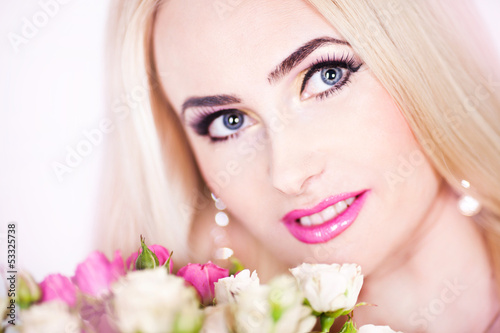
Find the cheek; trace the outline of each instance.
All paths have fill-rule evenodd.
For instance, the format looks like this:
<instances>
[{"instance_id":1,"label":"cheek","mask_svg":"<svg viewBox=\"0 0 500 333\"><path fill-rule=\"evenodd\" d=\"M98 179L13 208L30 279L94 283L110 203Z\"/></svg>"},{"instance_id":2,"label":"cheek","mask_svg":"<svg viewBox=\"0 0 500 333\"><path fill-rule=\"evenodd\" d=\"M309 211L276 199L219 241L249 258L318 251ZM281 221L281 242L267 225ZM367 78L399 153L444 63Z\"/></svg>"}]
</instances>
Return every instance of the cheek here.
<instances>
[{"instance_id":1,"label":"cheek","mask_svg":"<svg viewBox=\"0 0 500 333\"><path fill-rule=\"evenodd\" d=\"M266 174L266 170L263 151L265 150L268 140L263 131L259 131L259 133L246 133L240 138L209 144L203 139L192 136L190 139L194 148L194 152L201 172L210 189L220 196L229 198L225 202L228 204L233 201L238 204L244 196L242 190L244 188L246 193L258 191L264 187L262 179ZM247 131L254 131L250 127ZM254 185L259 184L259 186L251 186Z\"/></svg>"},{"instance_id":2,"label":"cheek","mask_svg":"<svg viewBox=\"0 0 500 333\"><path fill-rule=\"evenodd\" d=\"M395 196L401 197L406 195L416 197L420 199L425 196L431 197L437 186L438 176L421 149L403 115L388 93L374 78L367 83L370 94L363 102L365 110L371 110L358 118L365 119L363 127L368 134L361 139L367 146L364 150L360 143L359 148L363 153L366 165L374 166L379 174L377 180L379 188L385 192L385 197Z\"/></svg>"},{"instance_id":3,"label":"cheek","mask_svg":"<svg viewBox=\"0 0 500 333\"><path fill-rule=\"evenodd\" d=\"M371 236L364 241L377 250L382 258L393 247L410 237L420 225L429 209L432 205L437 194L440 181L439 176L423 153L413 134L401 112L390 96L381 85L376 82L367 82L365 89L371 93L359 99L357 118L361 121L357 128L360 134L352 139L357 141L355 149L361 153L358 160L359 165L366 167L362 174L367 176L366 181L373 190L370 205L366 207L371 216L376 216L368 225L364 226L366 234ZM378 246L382 242L387 243L385 247ZM382 230L391 230L391 233L380 232Z\"/></svg>"},{"instance_id":4,"label":"cheek","mask_svg":"<svg viewBox=\"0 0 500 333\"><path fill-rule=\"evenodd\" d=\"M408 168L401 177L407 178L418 171L418 167L424 164L428 164L403 115L391 97L378 81L370 75L366 75L349 98L348 109L353 113L350 117L350 127L354 134L349 137L354 147L350 152L355 152L359 163L367 168L367 173L371 169L383 175L391 171L401 172L399 166L402 161L408 161L409 165L404 164Z\"/></svg>"}]
</instances>

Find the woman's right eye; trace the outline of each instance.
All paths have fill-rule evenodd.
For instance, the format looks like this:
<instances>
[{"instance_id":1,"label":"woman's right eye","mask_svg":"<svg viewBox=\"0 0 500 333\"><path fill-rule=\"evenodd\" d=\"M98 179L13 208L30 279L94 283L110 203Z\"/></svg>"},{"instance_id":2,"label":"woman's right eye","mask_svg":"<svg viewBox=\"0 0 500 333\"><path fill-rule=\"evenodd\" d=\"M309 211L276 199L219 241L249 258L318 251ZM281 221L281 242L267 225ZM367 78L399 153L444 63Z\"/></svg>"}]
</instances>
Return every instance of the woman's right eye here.
<instances>
[{"instance_id":1,"label":"woman's right eye","mask_svg":"<svg viewBox=\"0 0 500 333\"><path fill-rule=\"evenodd\" d=\"M235 137L243 130L247 127L253 125L254 121L247 114L235 109L231 109L227 110L222 110L208 115L198 122L194 122L193 126L196 132L200 135L209 137L213 141L223 141Z\"/></svg>"}]
</instances>

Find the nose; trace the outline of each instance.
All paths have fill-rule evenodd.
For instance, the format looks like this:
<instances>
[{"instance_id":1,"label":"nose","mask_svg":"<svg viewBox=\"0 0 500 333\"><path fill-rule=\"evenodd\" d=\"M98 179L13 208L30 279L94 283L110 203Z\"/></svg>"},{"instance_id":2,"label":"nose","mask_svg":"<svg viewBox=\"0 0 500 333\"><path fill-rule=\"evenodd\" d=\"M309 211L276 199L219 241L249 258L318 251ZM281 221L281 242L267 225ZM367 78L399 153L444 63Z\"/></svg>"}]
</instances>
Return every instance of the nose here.
<instances>
[{"instance_id":1,"label":"nose","mask_svg":"<svg viewBox=\"0 0 500 333\"><path fill-rule=\"evenodd\" d=\"M273 187L283 194L291 196L296 196L304 193L311 184L324 172L325 162L325 154L316 148L313 141L310 145L308 140L304 140L296 131L285 131L276 135L272 136L271 141L270 175Z\"/></svg>"}]
</instances>

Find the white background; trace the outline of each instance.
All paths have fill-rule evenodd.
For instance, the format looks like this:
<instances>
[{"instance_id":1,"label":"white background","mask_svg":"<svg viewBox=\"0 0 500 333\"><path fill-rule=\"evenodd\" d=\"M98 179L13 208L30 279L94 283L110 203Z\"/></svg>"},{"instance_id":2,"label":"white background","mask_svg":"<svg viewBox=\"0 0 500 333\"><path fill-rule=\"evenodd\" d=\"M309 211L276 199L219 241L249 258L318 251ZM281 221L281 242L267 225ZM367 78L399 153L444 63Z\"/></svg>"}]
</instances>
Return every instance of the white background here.
<instances>
[{"instance_id":1,"label":"white background","mask_svg":"<svg viewBox=\"0 0 500 333\"><path fill-rule=\"evenodd\" d=\"M12 221L18 222L18 259L20 266L29 269L40 282L46 274L60 272L71 276L77 263L83 260L91 249L92 239L91 231L97 197L100 165L103 161L103 144L94 145L91 152L71 174L66 174L60 183L52 168L52 162L64 163L69 147L74 149L85 138L83 131L97 128L104 114L103 101L103 81L105 70L103 62L105 26L109 0L67 0L36 34L15 51L8 39L9 32L21 35L24 17L30 20L42 10L38 0L0 0L0 236L5 236L6 224ZM477 0L483 16L496 40L497 50L500 50L500 0ZM0 262L5 262L5 249L1 245Z\"/></svg>"}]
</instances>

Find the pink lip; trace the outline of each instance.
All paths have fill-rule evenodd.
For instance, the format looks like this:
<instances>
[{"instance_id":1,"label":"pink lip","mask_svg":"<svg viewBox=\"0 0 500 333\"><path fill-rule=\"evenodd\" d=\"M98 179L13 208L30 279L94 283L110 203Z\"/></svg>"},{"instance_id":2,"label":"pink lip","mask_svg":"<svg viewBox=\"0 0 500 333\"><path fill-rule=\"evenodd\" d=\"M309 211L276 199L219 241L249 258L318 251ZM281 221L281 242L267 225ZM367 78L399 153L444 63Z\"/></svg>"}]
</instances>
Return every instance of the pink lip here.
<instances>
[{"instance_id":1,"label":"pink lip","mask_svg":"<svg viewBox=\"0 0 500 333\"><path fill-rule=\"evenodd\" d=\"M285 215L282 220L290 232L295 238L304 243L313 244L326 242L336 237L349 227L355 220L362 208L369 191L364 189L363 191L348 193L344 193L327 198L311 209L306 209L294 210ZM317 213L338 202L353 197L357 197L351 205L343 212L334 218L319 225L311 226L303 226L295 220Z\"/></svg>"}]
</instances>

